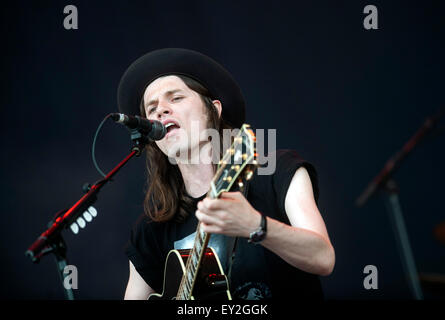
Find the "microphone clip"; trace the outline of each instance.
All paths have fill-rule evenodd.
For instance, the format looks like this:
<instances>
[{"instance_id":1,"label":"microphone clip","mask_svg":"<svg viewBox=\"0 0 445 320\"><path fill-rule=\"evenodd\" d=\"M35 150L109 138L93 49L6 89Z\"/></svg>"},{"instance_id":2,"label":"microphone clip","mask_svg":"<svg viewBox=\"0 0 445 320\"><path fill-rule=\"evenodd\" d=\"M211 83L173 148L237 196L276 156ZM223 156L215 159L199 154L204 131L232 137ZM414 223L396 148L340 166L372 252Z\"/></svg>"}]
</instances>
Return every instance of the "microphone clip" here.
<instances>
[{"instance_id":1,"label":"microphone clip","mask_svg":"<svg viewBox=\"0 0 445 320\"><path fill-rule=\"evenodd\" d=\"M133 143L131 150L136 152L136 155L138 158L145 147L151 140L148 135L144 131L137 129L129 129L130 131L130 137Z\"/></svg>"}]
</instances>

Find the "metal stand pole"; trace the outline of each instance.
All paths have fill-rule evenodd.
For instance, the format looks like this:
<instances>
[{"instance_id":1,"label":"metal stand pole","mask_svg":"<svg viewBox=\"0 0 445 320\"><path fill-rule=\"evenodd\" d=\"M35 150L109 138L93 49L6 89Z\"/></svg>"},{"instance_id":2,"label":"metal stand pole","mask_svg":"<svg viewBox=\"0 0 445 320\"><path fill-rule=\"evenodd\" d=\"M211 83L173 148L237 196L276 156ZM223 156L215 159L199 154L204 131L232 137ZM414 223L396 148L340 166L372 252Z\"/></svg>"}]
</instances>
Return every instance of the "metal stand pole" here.
<instances>
[{"instance_id":1,"label":"metal stand pole","mask_svg":"<svg viewBox=\"0 0 445 320\"><path fill-rule=\"evenodd\" d=\"M385 185L385 190L387 194L385 203L389 213L390 218L395 234L398 248L403 267L411 291L415 300L423 300L423 295L414 259L404 221L399 199L399 191L396 182L390 178Z\"/></svg>"},{"instance_id":2,"label":"metal stand pole","mask_svg":"<svg viewBox=\"0 0 445 320\"><path fill-rule=\"evenodd\" d=\"M62 284L64 288L65 292L65 296L67 300L74 300L74 293L72 288L67 288L65 285L65 276L64 271L66 266L68 265L66 255L66 246L64 241L60 234L58 238L54 243L52 246L53 250L52 251L54 254L56 261L56 263Z\"/></svg>"}]
</instances>

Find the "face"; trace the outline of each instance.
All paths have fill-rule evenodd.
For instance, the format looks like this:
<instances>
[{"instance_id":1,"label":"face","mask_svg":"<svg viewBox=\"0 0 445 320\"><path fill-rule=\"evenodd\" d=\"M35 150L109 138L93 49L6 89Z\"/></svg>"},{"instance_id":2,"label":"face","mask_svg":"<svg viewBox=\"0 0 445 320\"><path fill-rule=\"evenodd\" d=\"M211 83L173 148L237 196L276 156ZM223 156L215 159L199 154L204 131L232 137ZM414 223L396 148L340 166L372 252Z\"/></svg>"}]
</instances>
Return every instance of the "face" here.
<instances>
[{"instance_id":1,"label":"face","mask_svg":"<svg viewBox=\"0 0 445 320\"><path fill-rule=\"evenodd\" d=\"M147 118L151 120L156 120L162 122L167 128L167 135L161 140L155 142L163 153L170 157L176 158L185 154L198 150L207 140L200 139L200 133L206 129L208 121L206 107L199 94L191 89L177 76L166 76L154 80L146 89L144 93L144 107ZM214 103L220 113L221 107L219 101L215 100Z\"/></svg>"}]
</instances>

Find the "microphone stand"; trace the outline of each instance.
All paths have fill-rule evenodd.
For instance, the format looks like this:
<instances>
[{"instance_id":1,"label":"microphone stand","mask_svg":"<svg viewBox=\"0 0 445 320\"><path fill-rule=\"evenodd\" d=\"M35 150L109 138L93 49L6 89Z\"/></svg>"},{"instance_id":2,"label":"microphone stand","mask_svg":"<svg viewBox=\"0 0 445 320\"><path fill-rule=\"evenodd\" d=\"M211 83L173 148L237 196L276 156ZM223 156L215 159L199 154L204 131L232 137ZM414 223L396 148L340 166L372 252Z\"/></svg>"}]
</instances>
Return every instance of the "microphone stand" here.
<instances>
[{"instance_id":1,"label":"microphone stand","mask_svg":"<svg viewBox=\"0 0 445 320\"><path fill-rule=\"evenodd\" d=\"M364 191L356 200L356 206L361 207L380 189L384 190L386 197L385 202L396 237L397 244L405 274L408 280L411 292L416 300L422 300L423 296L413 255L408 237L399 198L399 189L396 182L392 177L395 171L399 168L401 163L414 148L424 139L428 132L432 131L438 121L445 113L445 108L443 108L434 116L428 117L423 124L418 130L405 144L402 149L389 159L378 175L372 180Z\"/></svg>"},{"instance_id":2,"label":"microphone stand","mask_svg":"<svg viewBox=\"0 0 445 320\"><path fill-rule=\"evenodd\" d=\"M150 141L145 133L135 129L130 130L133 143L131 153L124 158L121 162L106 175L104 179L100 180L93 185L84 185L84 191L86 194L82 197L69 209L60 211L52 221L48 224L48 229L41 234L37 239L28 249L25 253L34 263L38 263L42 257L50 253L54 253L59 274L61 278L65 291L65 295L68 300L74 300L73 288L67 288L64 283L64 269L68 264L66 256L67 247L61 233L63 229L67 228L85 211L97 200L97 195L101 189L122 167L134 156L139 156L145 146Z\"/></svg>"}]
</instances>

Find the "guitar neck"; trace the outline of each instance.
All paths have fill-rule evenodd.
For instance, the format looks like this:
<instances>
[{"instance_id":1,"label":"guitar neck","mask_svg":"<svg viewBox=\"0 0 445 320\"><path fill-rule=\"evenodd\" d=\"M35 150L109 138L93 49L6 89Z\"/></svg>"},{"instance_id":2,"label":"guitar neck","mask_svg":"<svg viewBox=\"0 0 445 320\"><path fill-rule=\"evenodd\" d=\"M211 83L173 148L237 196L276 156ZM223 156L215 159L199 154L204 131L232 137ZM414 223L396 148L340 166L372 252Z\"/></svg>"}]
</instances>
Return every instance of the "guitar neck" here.
<instances>
[{"instance_id":1,"label":"guitar neck","mask_svg":"<svg viewBox=\"0 0 445 320\"><path fill-rule=\"evenodd\" d=\"M241 128L237 136L234 138L232 146L225 152L224 156L220 161L217 171L210 185L210 190L206 196L213 199L218 198L221 193L225 191L229 191L234 183L239 179L238 185L242 187L241 173L244 172L246 180L250 179L253 173L254 168L258 165L257 160L257 155L255 151L255 143L256 139L249 125L244 124ZM201 230L201 225L199 221L197 228L193 247L190 252L187 260L185 273L182 278L176 298L178 300L190 300L198 271L204 256L211 235Z\"/></svg>"},{"instance_id":2,"label":"guitar neck","mask_svg":"<svg viewBox=\"0 0 445 320\"><path fill-rule=\"evenodd\" d=\"M177 300L190 300L193 289L198 271L204 255L211 235L203 231L200 227L201 223L199 222L197 227L195 239L193 247L189 253L189 257L186 264L186 269L181 281L177 296Z\"/></svg>"}]
</instances>

